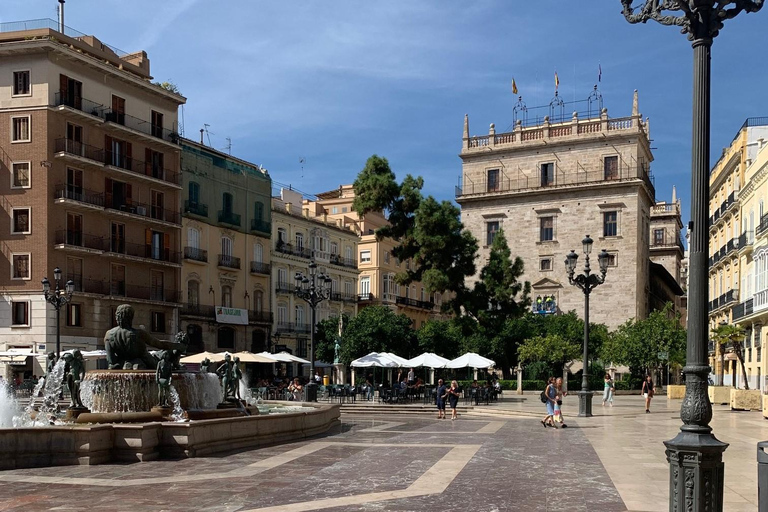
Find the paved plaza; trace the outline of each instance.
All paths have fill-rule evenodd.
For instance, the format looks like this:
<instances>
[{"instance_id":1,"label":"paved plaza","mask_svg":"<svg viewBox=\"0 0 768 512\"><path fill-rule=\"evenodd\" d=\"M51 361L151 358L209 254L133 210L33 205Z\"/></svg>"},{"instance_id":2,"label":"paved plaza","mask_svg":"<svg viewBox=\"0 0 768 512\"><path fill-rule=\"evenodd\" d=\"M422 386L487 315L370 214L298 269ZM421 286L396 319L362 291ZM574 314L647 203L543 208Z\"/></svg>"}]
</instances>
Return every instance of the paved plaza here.
<instances>
[{"instance_id":1,"label":"paved plaza","mask_svg":"<svg viewBox=\"0 0 768 512\"><path fill-rule=\"evenodd\" d=\"M543 428L538 420L542 407L535 395L526 395L526 401L481 406L455 420L438 420L426 415L343 415L341 425L328 434L309 440L222 456L171 461L17 470L0 472L0 511L22 510L157 511L361 511L541 511L558 510L581 511L666 510L668 470L661 441L673 437L679 426L679 401L654 400L653 414L644 414L642 401L638 396L618 397L615 408L602 408L598 399L595 404L595 417L588 419L566 418L570 429ZM756 510L756 480L755 443L768 437L768 424L759 413L735 412L717 406L712 424L720 439L731 444L726 454L725 511ZM576 398L569 398L564 407L565 414L575 413Z\"/></svg>"}]
</instances>

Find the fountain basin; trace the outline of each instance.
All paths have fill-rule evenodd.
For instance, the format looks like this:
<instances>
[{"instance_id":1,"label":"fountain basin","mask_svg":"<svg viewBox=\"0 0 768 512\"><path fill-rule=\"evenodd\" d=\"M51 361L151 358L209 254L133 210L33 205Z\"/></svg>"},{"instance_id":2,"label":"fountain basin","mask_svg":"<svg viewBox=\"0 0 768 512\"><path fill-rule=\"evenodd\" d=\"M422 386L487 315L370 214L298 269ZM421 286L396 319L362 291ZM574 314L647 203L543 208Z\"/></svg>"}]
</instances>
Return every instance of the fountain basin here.
<instances>
[{"instance_id":1,"label":"fountain basin","mask_svg":"<svg viewBox=\"0 0 768 512\"><path fill-rule=\"evenodd\" d=\"M94 413L117 413L149 412L158 402L158 387L154 370L92 370L87 372L81 386L81 396L85 405ZM171 384L178 394L180 408L184 410L195 409L214 409L223 397L218 375L206 373L179 371L173 373Z\"/></svg>"},{"instance_id":2,"label":"fountain basin","mask_svg":"<svg viewBox=\"0 0 768 512\"><path fill-rule=\"evenodd\" d=\"M138 462L163 458L190 458L248 449L305 438L325 432L339 424L340 404L299 404L312 409L305 412L294 412L179 422L159 422L36 427L0 429L0 470L30 467L41 467L63 465L92 465L115 461ZM300 405L293 402L273 402L288 406Z\"/></svg>"}]
</instances>

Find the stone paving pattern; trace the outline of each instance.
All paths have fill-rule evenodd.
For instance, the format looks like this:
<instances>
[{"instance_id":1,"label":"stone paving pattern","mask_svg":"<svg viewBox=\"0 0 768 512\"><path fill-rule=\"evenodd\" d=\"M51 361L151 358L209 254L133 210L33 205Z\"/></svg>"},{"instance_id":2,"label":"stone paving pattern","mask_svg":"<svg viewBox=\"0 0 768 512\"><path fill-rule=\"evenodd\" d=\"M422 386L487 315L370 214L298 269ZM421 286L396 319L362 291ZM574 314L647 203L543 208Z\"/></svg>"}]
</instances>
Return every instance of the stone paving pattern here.
<instances>
[{"instance_id":1,"label":"stone paving pattern","mask_svg":"<svg viewBox=\"0 0 768 512\"><path fill-rule=\"evenodd\" d=\"M522 402L508 402L474 409L477 414L462 415L456 422L419 415L343 415L341 425L328 434L299 442L213 457L140 463L27 469L0 472L0 512L19 510L30 512L47 510L136 511L296 512L305 510L352 511L590 511L667 510L668 472L662 441L674 437L680 425L678 400L654 399L652 414L643 414L642 398L617 396L616 407L603 409L597 399L593 419L566 418L571 428L556 430L540 426L541 406L533 395ZM718 437L731 445L726 452L725 511L734 512L757 510L755 443L768 438L768 424L759 413L733 412L718 405L712 424ZM576 400L567 399L563 412L575 414Z\"/></svg>"}]
</instances>

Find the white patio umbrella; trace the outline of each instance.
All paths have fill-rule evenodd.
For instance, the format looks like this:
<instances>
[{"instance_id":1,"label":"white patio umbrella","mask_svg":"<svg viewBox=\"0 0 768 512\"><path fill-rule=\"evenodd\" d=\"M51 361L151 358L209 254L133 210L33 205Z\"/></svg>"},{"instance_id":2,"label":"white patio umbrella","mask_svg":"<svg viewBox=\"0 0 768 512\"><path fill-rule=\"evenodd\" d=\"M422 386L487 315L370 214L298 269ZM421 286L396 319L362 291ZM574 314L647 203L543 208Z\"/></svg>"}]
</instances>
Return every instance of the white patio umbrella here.
<instances>
[{"instance_id":1,"label":"white patio umbrella","mask_svg":"<svg viewBox=\"0 0 768 512\"><path fill-rule=\"evenodd\" d=\"M409 367L409 360L401 357L395 354L387 352L381 352L380 355L387 357L397 363L399 367Z\"/></svg>"},{"instance_id":2,"label":"white patio umbrella","mask_svg":"<svg viewBox=\"0 0 768 512\"><path fill-rule=\"evenodd\" d=\"M272 364L278 361L275 358L261 354L255 354L248 351L244 351L232 354L233 360L235 356L240 358L240 362L247 363L263 363Z\"/></svg>"},{"instance_id":3,"label":"white patio umbrella","mask_svg":"<svg viewBox=\"0 0 768 512\"><path fill-rule=\"evenodd\" d=\"M219 354L206 351L186 356L180 359L180 363L200 364L206 357L211 361L220 361L224 359L224 353Z\"/></svg>"},{"instance_id":4,"label":"white patio umbrella","mask_svg":"<svg viewBox=\"0 0 768 512\"><path fill-rule=\"evenodd\" d=\"M372 352L351 362L349 366L356 367L376 367L395 368L399 366L398 363L383 353Z\"/></svg>"},{"instance_id":5,"label":"white patio umbrella","mask_svg":"<svg viewBox=\"0 0 768 512\"><path fill-rule=\"evenodd\" d=\"M273 353L263 352L256 355L258 355L273 358L274 360L273 362L293 363L306 364L310 364L310 361L301 358L285 352Z\"/></svg>"},{"instance_id":6,"label":"white patio umbrella","mask_svg":"<svg viewBox=\"0 0 768 512\"><path fill-rule=\"evenodd\" d=\"M495 365L494 361L471 352L469 352L449 362L444 367L453 369L470 367L471 368L475 368L486 369Z\"/></svg>"},{"instance_id":7,"label":"white patio umbrella","mask_svg":"<svg viewBox=\"0 0 768 512\"><path fill-rule=\"evenodd\" d=\"M451 361L433 353L426 352L409 360L406 366L415 367L442 368Z\"/></svg>"}]
</instances>

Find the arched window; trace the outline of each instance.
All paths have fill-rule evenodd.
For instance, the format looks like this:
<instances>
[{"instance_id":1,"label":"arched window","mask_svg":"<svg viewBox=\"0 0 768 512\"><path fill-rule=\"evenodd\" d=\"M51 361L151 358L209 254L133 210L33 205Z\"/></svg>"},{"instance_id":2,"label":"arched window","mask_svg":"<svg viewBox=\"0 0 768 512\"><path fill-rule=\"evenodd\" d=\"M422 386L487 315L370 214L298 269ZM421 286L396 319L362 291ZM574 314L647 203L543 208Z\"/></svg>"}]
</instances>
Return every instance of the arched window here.
<instances>
[{"instance_id":1,"label":"arched window","mask_svg":"<svg viewBox=\"0 0 768 512\"><path fill-rule=\"evenodd\" d=\"M230 349L235 349L235 330L230 327L219 327L217 334L217 343L219 348Z\"/></svg>"},{"instance_id":2,"label":"arched window","mask_svg":"<svg viewBox=\"0 0 768 512\"><path fill-rule=\"evenodd\" d=\"M194 249L200 249L200 238L201 233L198 229L191 227L188 230L188 246Z\"/></svg>"},{"instance_id":3,"label":"arched window","mask_svg":"<svg viewBox=\"0 0 768 512\"><path fill-rule=\"evenodd\" d=\"M226 307L232 308L232 288L227 285L221 287L221 306Z\"/></svg>"},{"instance_id":4,"label":"arched window","mask_svg":"<svg viewBox=\"0 0 768 512\"><path fill-rule=\"evenodd\" d=\"M231 257L233 250L233 243L232 239L226 236L222 236L221 241L221 254L224 256Z\"/></svg>"},{"instance_id":5,"label":"arched window","mask_svg":"<svg viewBox=\"0 0 768 512\"><path fill-rule=\"evenodd\" d=\"M255 243L253 249L254 257L254 261L258 263L262 263L263 261L263 248L262 244L258 243Z\"/></svg>"},{"instance_id":6,"label":"arched window","mask_svg":"<svg viewBox=\"0 0 768 512\"><path fill-rule=\"evenodd\" d=\"M305 323L304 322L304 310L303 306L297 305L295 307L295 321L298 326Z\"/></svg>"},{"instance_id":7,"label":"arched window","mask_svg":"<svg viewBox=\"0 0 768 512\"><path fill-rule=\"evenodd\" d=\"M255 290L254 293L254 311L260 312L263 311L263 292L259 290Z\"/></svg>"},{"instance_id":8,"label":"arched window","mask_svg":"<svg viewBox=\"0 0 768 512\"><path fill-rule=\"evenodd\" d=\"M232 213L233 209L233 198L232 194L225 192L223 195L223 199L222 208L225 213Z\"/></svg>"},{"instance_id":9,"label":"arched window","mask_svg":"<svg viewBox=\"0 0 768 512\"><path fill-rule=\"evenodd\" d=\"M200 201L200 185L196 182L190 182L188 189L188 200L190 205L196 206Z\"/></svg>"},{"instance_id":10,"label":"arched window","mask_svg":"<svg viewBox=\"0 0 768 512\"><path fill-rule=\"evenodd\" d=\"M188 294L187 301L190 306L199 306L199 282L195 280L189 280L188 283Z\"/></svg>"}]
</instances>

